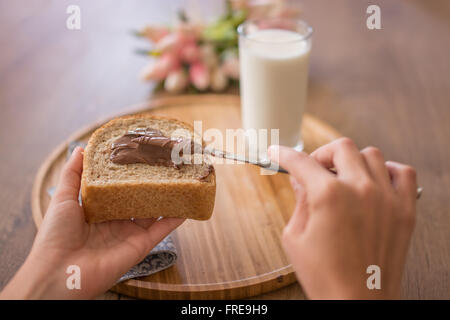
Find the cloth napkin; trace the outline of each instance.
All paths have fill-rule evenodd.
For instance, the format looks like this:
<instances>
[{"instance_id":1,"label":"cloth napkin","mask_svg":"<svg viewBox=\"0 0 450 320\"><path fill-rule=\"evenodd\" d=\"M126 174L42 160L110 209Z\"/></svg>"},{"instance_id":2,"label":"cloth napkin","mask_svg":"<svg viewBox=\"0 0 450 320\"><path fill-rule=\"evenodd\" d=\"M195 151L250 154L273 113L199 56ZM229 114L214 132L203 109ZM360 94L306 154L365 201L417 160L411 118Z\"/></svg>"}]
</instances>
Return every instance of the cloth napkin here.
<instances>
[{"instance_id":1,"label":"cloth napkin","mask_svg":"<svg viewBox=\"0 0 450 320\"><path fill-rule=\"evenodd\" d=\"M149 254L138 264L133 267L118 280L119 282L134 278L147 276L158 272L168 268L173 265L174 265L177 259L177 251L172 238L170 235L165 238L149 252ZM78 146L85 147L86 143L79 141L74 141L69 144L67 152L67 159L71 155L74 149ZM47 193L52 197L57 187L54 186L47 189ZM80 192L79 200L81 205L81 194Z\"/></svg>"}]
</instances>

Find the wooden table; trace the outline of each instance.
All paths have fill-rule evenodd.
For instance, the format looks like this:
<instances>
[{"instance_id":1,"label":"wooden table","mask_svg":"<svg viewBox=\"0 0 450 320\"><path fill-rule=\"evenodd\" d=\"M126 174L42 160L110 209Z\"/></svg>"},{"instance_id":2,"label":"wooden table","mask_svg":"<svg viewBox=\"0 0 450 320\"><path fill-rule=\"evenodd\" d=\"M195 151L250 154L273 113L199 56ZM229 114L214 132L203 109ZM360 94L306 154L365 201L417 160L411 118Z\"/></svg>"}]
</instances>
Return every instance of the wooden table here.
<instances>
[{"instance_id":1,"label":"wooden table","mask_svg":"<svg viewBox=\"0 0 450 320\"><path fill-rule=\"evenodd\" d=\"M315 27L310 77L308 111L328 122L344 134L354 139L359 146L374 145L381 148L387 158L411 164L417 168L419 180L425 191L418 205L418 220L409 253L403 285L403 297L413 299L450 298L450 132L450 2L446 0L345 1L303 0L304 18ZM4 286L23 262L31 247L36 231L31 217L30 196L32 181L40 164L51 150L79 128L121 110L125 106L148 99L151 95L149 85L138 82L136 75L145 63L145 58L134 55L133 49L146 45L130 36L129 31L149 21L163 22L177 10L177 1L129 1L112 5L109 0L77 1L82 11L82 30L69 32L65 26L67 1L33 0L0 1L0 160L0 202L2 206L0 218L0 289ZM367 30L366 25L366 7L375 3L381 7L382 30ZM300 299L305 298L298 284L256 298L285 299ZM108 292L100 298L125 298Z\"/></svg>"}]
</instances>

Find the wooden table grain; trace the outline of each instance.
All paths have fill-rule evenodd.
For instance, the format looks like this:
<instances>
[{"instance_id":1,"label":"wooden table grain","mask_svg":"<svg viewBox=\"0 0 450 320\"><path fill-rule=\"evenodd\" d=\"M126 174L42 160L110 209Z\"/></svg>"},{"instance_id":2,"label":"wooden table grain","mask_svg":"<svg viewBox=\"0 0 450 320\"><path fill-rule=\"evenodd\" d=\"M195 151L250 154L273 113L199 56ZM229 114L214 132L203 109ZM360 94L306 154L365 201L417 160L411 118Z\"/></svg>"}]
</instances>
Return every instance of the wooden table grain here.
<instances>
[{"instance_id":1,"label":"wooden table grain","mask_svg":"<svg viewBox=\"0 0 450 320\"><path fill-rule=\"evenodd\" d=\"M314 27L308 106L309 112L329 123L360 146L373 145L381 148L387 158L412 164L417 169L419 182L424 188L424 193L418 204L418 218L409 253L403 281L403 297L409 299L450 299L450 61L450 2L446 0L422 0L376 1L343 0L339 1L303 0L302 5L305 19ZM150 21L166 22L185 1L141 1L111 2L106 0L88 1L17 0L13 1L0 0L0 204L0 288L4 287L25 259L31 247L36 231L31 217L30 196L32 182L37 169L48 153L77 129L114 113L120 112L124 107L151 98L151 86L139 82L136 75L145 63L145 58L136 56L133 51L144 44L130 35L130 30ZM299 284L294 285L254 298L269 299L305 299ZM66 28L66 7L75 2L82 10L82 30L72 31ZM382 30L366 29L366 9L369 4L378 4L381 9ZM109 292L99 298L113 299L126 298ZM206 15L213 11L210 4L202 6Z\"/></svg>"}]
</instances>

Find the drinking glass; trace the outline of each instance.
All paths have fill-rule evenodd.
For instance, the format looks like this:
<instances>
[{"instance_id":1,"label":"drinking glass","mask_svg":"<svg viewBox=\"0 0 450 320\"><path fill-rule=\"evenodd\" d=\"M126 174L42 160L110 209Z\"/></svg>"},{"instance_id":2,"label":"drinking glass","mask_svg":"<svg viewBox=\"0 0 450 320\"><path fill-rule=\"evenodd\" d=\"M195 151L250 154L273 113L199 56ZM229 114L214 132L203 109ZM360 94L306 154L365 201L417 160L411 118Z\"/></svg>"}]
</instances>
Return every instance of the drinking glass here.
<instances>
[{"instance_id":1,"label":"drinking glass","mask_svg":"<svg viewBox=\"0 0 450 320\"><path fill-rule=\"evenodd\" d=\"M303 150L303 142L300 134L302 117L305 111L307 94L309 55L311 49L312 29L305 21L294 19L264 19L246 21L238 27L239 41L240 74L241 112L243 126L251 145L255 143L255 134L249 136L248 132L265 130L267 134L265 145L276 144L285 145L299 150ZM259 146L261 146L261 139L264 135L256 134ZM278 128L278 138L276 134Z\"/></svg>"}]
</instances>

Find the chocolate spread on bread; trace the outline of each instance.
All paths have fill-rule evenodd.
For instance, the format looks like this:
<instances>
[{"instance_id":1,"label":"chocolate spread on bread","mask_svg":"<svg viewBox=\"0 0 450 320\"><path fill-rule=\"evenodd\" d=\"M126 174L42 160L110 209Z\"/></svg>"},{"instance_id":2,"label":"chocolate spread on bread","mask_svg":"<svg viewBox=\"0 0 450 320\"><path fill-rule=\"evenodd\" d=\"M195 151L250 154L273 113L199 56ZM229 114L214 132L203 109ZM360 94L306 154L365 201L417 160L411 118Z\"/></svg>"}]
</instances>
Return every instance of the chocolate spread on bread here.
<instances>
[{"instance_id":1,"label":"chocolate spread on bread","mask_svg":"<svg viewBox=\"0 0 450 320\"><path fill-rule=\"evenodd\" d=\"M175 146L179 152L178 156L183 157L183 150L187 148L193 156L196 145L193 141L180 138L170 138L163 135L160 130L149 128L139 128L128 132L124 135L113 142L111 148L110 160L114 163L119 164L145 163L151 165L161 165L169 167L173 167L179 169L182 163L178 164L172 160L172 152ZM207 171L197 179L204 181L214 169L210 164ZM200 151L202 149L200 145Z\"/></svg>"}]
</instances>

